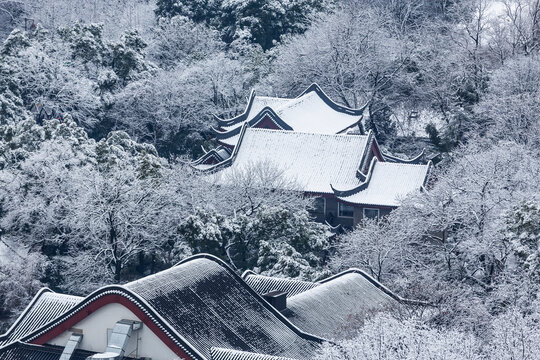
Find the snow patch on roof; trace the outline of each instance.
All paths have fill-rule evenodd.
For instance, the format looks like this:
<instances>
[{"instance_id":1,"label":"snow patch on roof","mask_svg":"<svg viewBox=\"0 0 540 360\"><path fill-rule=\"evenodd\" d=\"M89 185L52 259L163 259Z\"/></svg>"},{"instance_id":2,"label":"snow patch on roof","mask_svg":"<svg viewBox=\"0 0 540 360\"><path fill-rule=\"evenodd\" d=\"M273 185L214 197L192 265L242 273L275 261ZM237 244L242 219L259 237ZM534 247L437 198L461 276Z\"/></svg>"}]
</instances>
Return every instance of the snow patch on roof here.
<instances>
[{"instance_id":1,"label":"snow patch on roof","mask_svg":"<svg viewBox=\"0 0 540 360\"><path fill-rule=\"evenodd\" d=\"M339 196L338 198L349 203L358 204L397 207L405 197L413 193L418 193L423 186L429 173L430 165L410 164L383 162L376 161L373 165L371 177L367 186L362 190L348 196Z\"/></svg>"},{"instance_id":2,"label":"snow patch on roof","mask_svg":"<svg viewBox=\"0 0 540 360\"><path fill-rule=\"evenodd\" d=\"M327 97L318 87L315 91L307 91L295 99L270 97L255 96L251 105L245 116L245 120L221 127L227 132L239 128L245 123L255 118L264 108L269 107L286 123L295 131L300 132L307 132L323 134L333 134L340 133L356 125L361 119L361 115L358 115L359 110L349 109L336 104L328 98L325 102L322 96ZM237 142L238 138L234 136L221 142L234 146Z\"/></svg>"},{"instance_id":3,"label":"snow patch on roof","mask_svg":"<svg viewBox=\"0 0 540 360\"><path fill-rule=\"evenodd\" d=\"M293 187L289 190L318 193L333 193L330 184L343 188L351 188L359 184L359 180L356 175L364 156L368 136L360 135L345 135L306 133L293 131L272 130L253 128L247 128L241 142L238 147L236 156L232 165L218 172L216 179L218 183L229 184L234 183L234 178L240 173L245 173L258 164L262 166L272 165L281 173L282 177L289 179Z\"/></svg>"}]
</instances>

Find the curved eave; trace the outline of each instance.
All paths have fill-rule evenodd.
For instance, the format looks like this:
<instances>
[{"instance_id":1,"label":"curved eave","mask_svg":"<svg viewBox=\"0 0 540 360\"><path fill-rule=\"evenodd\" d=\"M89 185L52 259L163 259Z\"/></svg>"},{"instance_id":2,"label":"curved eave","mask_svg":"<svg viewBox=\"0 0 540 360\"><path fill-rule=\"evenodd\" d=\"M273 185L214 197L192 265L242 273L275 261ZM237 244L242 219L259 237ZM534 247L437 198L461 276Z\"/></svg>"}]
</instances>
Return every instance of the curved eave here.
<instances>
[{"instance_id":1,"label":"curved eave","mask_svg":"<svg viewBox=\"0 0 540 360\"><path fill-rule=\"evenodd\" d=\"M219 162L224 160L220 154L217 152L223 147L221 146L218 147L214 149L212 149L204 152L206 153L199 158L191 162L190 165L195 166L195 165L199 165L210 158L213 157Z\"/></svg>"},{"instance_id":2,"label":"curved eave","mask_svg":"<svg viewBox=\"0 0 540 360\"><path fill-rule=\"evenodd\" d=\"M289 125L275 113L273 109L269 107L264 107L259 113L250 120L243 123L248 125L249 127L253 127L263 120L266 116L273 122L282 130L293 130L293 128ZM228 131L219 131L219 129L212 128L213 131L216 137L216 139L221 140L227 139L238 134L241 131L242 125Z\"/></svg>"},{"instance_id":3,"label":"curved eave","mask_svg":"<svg viewBox=\"0 0 540 360\"><path fill-rule=\"evenodd\" d=\"M387 154L382 154L386 161L391 162L399 163L412 164L421 164L424 162L425 154L425 149L423 149L419 154L410 159L404 159Z\"/></svg>"},{"instance_id":4,"label":"curved eave","mask_svg":"<svg viewBox=\"0 0 540 360\"><path fill-rule=\"evenodd\" d=\"M388 203L364 202L353 202L347 199L349 197L358 193L368 187L374 170L375 165L378 161L376 157L374 157L371 162L368 172L366 176L366 180L361 184L354 188L347 190L342 190L336 189L332 187L334 194L338 200L346 204L356 206L373 206L391 209L396 209L401 205L397 202ZM432 170L433 166L432 162L428 161L424 175L424 179L421 186L417 190L421 191L425 191L425 187L429 179L430 174Z\"/></svg>"},{"instance_id":5,"label":"curved eave","mask_svg":"<svg viewBox=\"0 0 540 360\"><path fill-rule=\"evenodd\" d=\"M190 163L190 165L194 166L199 165L209 159L213 157L217 160L221 159L220 158L215 149L212 149L202 156L196 160Z\"/></svg>"},{"instance_id":6,"label":"curved eave","mask_svg":"<svg viewBox=\"0 0 540 360\"><path fill-rule=\"evenodd\" d=\"M332 100L322 89L317 83L312 83L309 87L300 94L297 98L299 98L311 92L315 92L327 105L336 111L350 115L361 116L368 105L368 103L361 107L357 109L350 108L339 104Z\"/></svg>"},{"instance_id":7,"label":"curved eave","mask_svg":"<svg viewBox=\"0 0 540 360\"><path fill-rule=\"evenodd\" d=\"M230 119L223 119L214 114L213 116L214 118L218 123L220 127L229 126L245 121L250 111L254 101L255 97L255 90L252 90L249 97L248 103L243 113L237 116Z\"/></svg>"},{"instance_id":8,"label":"curved eave","mask_svg":"<svg viewBox=\"0 0 540 360\"><path fill-rule=\"evenodd\" d=\"M143 299L139 296L131 291L119 285L112 285L101 288L89 295L74 307L47 324L20 339L23 342L28 342L33 344L42 345L53 339L69 329L92 313L104 306L113 303L121 304L132 312L149 328L177 355L182 359L189 360L204 360L204 357L198 351L188 344L186 340L180 335Z\"/></svg>"},{"instance_id":9,"label":"curved eave","mask_svg":"<svg viewBox=\"0 0 540 360\"><path fill-rule=\"evenodd\" d=\"M332 185L330 185L335 196L340 199L346 197L356 194L361 191L367 188L371 179L376 162L378 161L376 157L372 157L370 165L367 174L361 174L365 177L364 181L357 186L351 189L337 189Z\"/></svg>"}]
</instances>

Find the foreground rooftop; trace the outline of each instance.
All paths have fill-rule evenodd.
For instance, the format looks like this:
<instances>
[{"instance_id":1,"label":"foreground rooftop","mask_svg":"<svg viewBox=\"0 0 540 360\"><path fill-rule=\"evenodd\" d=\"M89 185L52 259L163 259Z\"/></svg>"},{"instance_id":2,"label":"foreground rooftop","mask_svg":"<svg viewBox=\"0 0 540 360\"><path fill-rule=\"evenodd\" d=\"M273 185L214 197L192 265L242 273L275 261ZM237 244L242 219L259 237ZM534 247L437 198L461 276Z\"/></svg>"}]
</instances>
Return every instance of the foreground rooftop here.
<instances>
[{"instance_id":1,"label":"foreground rooftop","mask_svg":"<svg viewBox=\"0 0 540 360\"><path fill-rule=\"evenodd\" d=\"M9 330L0 339L0 360L37 359L80 359L110 351L112 338L118 340L121 336L111 337L111 330L130 327L122 345L123 358L150 357L154 359L255 359L268 360L291 359L311 359L323 341L339 337L340 329L347 326L350 319L397 305L405 301L359 270L351 270L319 282L311 282L267 277L248 272L240 277L220 259L204 254L189 258L169 269L127 284L106 286L83 298L54 293L47 289L41 290ZM278 309L267 296L269 292L281 295L286 304L284 309ZM75 350L65 358L69 342ZM130 339L131 331L138 335Z\"/></svg>"}]
</instances>

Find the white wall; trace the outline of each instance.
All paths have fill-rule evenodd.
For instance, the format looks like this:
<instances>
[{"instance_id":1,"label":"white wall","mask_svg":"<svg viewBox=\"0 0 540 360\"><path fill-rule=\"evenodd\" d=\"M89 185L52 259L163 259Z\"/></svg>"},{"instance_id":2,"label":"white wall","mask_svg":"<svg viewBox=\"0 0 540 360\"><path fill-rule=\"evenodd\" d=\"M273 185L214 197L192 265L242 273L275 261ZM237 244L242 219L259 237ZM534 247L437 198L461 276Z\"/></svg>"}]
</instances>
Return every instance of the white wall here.
<instances>
[{"instance_id":1,"label":"white wall","mask_svg":"<svg viewBox=\"0 0 540 360\"><path fill-rule=\"evenodd\" d=\"M104 352L107 345L107 335L114 326L116 322L123 319L140 321L136 315L122 305L114 303L104 306L91 314L72 327L76 329L82 330L83 338L79 348L96 352ZM125 356L135 357L135 353L128 353L137 349L137 339L138 341L138 357L149 357L153 360L175 360L180 358L171 350L147 327L143 324L141 329L132 333L126 351ZM65 346L68 340L71 335L72 331L66 331L66 332L51 340L47 343L54 345Z\"/></svg>"}]
</instances>

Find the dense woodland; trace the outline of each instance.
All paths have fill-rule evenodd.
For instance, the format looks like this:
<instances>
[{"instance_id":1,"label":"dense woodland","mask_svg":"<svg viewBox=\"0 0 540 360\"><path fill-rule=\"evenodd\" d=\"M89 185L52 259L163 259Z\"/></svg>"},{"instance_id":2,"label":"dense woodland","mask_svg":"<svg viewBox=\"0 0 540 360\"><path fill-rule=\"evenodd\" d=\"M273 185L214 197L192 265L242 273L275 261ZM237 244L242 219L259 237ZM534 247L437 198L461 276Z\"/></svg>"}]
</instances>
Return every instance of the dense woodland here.
<instances>
[{"instance_id":1,"label":"dense woodland","mask_svg":"<svg viewBox=\"0 0 540 360\"><path fill-rule=\"evenodd\" d=\"M105 284L124 282L167 268L191 254L207 252L221 257L237 270L253 269L264 274L315 280L350 267L362 268L403 297L425 301L429 306L351 320L349 341L323 348L322 359L540 359L540 0L296 0L156 0L104 1L0 0L0 241L0 328L6 328L41 286L82 296ZM201 146L211 147L212 113L226 118L243 112L251 88L264 95L295 96L315 81L335 100L351 108L368 104L370 127L388 152L406 156L425 148L442 154L427 192L411 198L380 223L367 222L359 228L335 238L324 225L313 222L309 214L311 201L291 192L252 187L257 183L280 184L279 170L256 166L247 174L238 174L237 187L222 188L193 172L187 163L202 153ZM56 112L51 120L34 116L41 105Z\"/></svg>"}]
</instances>

